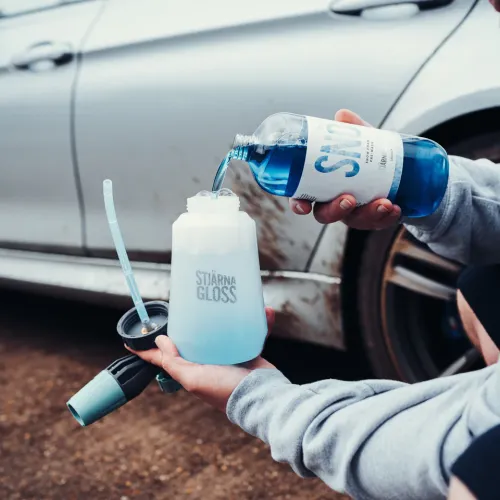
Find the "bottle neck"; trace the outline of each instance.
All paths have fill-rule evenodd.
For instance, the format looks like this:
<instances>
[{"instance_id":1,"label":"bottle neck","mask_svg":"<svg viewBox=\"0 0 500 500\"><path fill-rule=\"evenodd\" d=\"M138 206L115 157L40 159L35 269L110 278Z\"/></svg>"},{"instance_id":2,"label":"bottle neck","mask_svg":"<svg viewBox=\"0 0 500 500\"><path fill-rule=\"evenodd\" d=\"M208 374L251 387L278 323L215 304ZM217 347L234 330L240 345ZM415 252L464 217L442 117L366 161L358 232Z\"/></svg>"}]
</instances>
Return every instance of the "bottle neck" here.
<instances>
[{"instance_id":1,"label":"bottle neck","mask_svg":"<svg viewBox=\"0 0 500 500\"><path fill-rule=\"evenodd\" d=\"M257 138L253 135L247 135L237 134L234 139L233 144L231 156L234 159L245 161L247 161L249 156L251 147L257 145Z\"/></svg>"},{"instance_id":2,"label":"bottle neck","mask_svg":"<svg viewBox=\"0 0 500 500\"><path fill-rule=\"evenodd\" d=\"M196 195L187 199L187 212L207 215L205 214L213 214L217 213L222 214L226 214L239 211L240 203L239 197L234 194L231 190L223 188L220 192L216 193L209 191L201 191Z\"/></svg>"}]
</instances>

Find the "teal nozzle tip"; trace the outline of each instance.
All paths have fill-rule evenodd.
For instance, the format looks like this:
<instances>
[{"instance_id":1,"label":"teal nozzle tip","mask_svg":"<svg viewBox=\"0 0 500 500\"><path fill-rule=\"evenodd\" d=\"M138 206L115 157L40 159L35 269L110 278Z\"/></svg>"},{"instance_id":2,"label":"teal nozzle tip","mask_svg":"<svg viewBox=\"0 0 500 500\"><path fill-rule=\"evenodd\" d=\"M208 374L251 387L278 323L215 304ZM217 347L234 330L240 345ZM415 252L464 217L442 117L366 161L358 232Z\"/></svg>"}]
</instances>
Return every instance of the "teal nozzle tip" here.
<instances>
[{"instance_id":1,"label":"teal nozzle tip","mask_svg":"<svg viewBox=\"0 0 500 500\"><path fill-rule=\"evenodd\" d=\"M103 370L78 392L68 400L67 406L71 413L81 426L87 426L98 420L126 403L127 399L123 390L113 376L108 371Z\"/></svg>"},{"instance_id":2,"label":"teal nozzle tip","mask_svg":"<svg viewBox=\"0 0 500 500\"><path fill-rule=\"evenodd\" d=\"M146 362L135 355L128 355L112 362L107 368L103 370L78 392L67 402L68 408L76 420L83 426L89 425L117 409L140 394L159 372L160 368Z\"/></svg>"}]
</instances>

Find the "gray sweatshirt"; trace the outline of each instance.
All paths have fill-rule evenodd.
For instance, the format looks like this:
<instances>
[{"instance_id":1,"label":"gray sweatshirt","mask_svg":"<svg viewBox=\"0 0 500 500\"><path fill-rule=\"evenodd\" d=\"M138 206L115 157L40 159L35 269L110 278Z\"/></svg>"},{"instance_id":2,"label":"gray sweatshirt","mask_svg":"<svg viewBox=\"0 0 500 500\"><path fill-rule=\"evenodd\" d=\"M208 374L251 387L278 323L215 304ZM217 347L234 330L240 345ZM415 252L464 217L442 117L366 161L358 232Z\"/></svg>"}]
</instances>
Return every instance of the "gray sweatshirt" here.
<instances>
[{"instance_id":1,"label":"gray sweatshirt","mask_svg":"<svg viewBox=\"0 0 500 500\"><path fill-rule=\"evenodd\" d=\"M357 500L368 499L445 499L452 464L476 436L500 423L500 363L478 371L411 385L391 380L368 380L357 382L327 380L305 385L293 385L279 370L263 369L254 371L239 384L227 403L227 415L231 421L268 444L275 460L289 463L295 472L302 476L317 476L335 490L348 493ZM450 178L446 195L437 212L425 219L405 221L409 231L439 254L465 263L500 261L500 168L486 160L473 161L451 156Z\"/></svg>"}]
</instances>

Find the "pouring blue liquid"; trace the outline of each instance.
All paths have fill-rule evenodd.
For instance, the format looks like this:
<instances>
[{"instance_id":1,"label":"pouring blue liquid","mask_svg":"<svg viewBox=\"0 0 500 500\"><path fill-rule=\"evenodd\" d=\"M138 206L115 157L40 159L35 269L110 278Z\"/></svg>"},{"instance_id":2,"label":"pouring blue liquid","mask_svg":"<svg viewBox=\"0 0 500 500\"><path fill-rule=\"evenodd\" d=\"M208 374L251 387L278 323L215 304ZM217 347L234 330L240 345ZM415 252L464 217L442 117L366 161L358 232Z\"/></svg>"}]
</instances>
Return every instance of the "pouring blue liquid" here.
<instances>
[{"instance_id":1,"label":"pouring blue liquid","mask_svg":"<svg viewBox=\"0 0 500 500\"><path fill-rule=\"evenodd\" d=\"M305 169L311 166L306 162L309 143L318 144L318 137L311 137L310 133L317 133L317 128L312 132L308 129L308 123L311 119L304 116L287 113L278 113L267 118L251 136L237 135L232 148L221 162L215 177L212 190L215 194L221 189L230 161L236 159L245 161L250 168L256 182L265 191L275 196L295 197L303 179ZM400 207L403 215L411 218L424 217L434 212L442 201L447 187L449 171L449 164L446 152L440 145L430 139L398 134L390 132L364 128L363 135L377 133L377 138L380 143L381 134L392 134L391 141L400 140L401 159L399 167L395 169L390 188L385 196L392 202ZM331 135L326 135L319 154L330 153L320 157L315 164L322 158L332 158L343 167L350 167L344 177L352 176L352 187L358 180L353 174L356 165L360 168L367 168L360 162L365 158L364 141L356 141L348 128L346 135L338 138ZM336 192L335 177L328 175L319 176L315 173L314 182L308 181L308 194L300 197L315 201L315 189L323 191L332 187L330 200L347 191ZM337 131L338 122L324 122L335 124L331 130ZM374 139L372 149L379 147ZM351 125L340 124L344 127L356 127Z\"/></svg>"}]
</instances>

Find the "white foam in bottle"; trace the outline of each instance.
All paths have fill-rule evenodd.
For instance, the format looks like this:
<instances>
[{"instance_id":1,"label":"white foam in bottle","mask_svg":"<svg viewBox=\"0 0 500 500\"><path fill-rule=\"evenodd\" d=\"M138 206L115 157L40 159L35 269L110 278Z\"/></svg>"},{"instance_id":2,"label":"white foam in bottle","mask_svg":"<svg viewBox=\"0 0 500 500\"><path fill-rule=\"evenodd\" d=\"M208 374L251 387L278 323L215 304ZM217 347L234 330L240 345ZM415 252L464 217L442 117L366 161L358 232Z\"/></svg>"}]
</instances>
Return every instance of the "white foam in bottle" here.
<instances>
[{"instance_id":1,"label":"white foam in bottle","mask_svg":"<svg viewBox=\"0 0 500 500\"><path fill-rule=\"evenodd\" d=\"M227 365L236 364L251 360L260 354L265 340L267 329L262 290L255 223L245 212L239 210L239 198L228 190L222 190L217 198L209 192L202 192L187 200L187 213L182 214L173 225L171 284L168 332L183 358L196 363Z\"/></svg>"}]
</instances>

